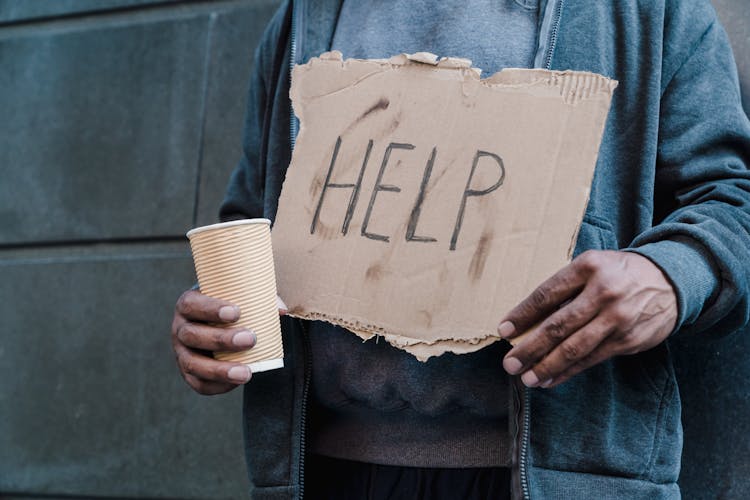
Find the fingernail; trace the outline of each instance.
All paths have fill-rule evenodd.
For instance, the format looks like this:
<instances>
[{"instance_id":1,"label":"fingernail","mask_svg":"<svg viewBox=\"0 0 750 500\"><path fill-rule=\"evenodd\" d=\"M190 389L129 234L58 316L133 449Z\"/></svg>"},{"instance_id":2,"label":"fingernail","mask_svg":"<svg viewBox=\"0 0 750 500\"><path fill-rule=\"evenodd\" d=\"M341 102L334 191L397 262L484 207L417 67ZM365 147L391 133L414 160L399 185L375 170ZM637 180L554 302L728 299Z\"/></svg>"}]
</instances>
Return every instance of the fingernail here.
<instances>
[{"instance_id":1,"label":"fingernail","mask_svg":"<svg viewBox=\"0 0 750 500\"><path fill-rule=\"evenodd\" d=\"M278 295L277 297L277 307L279 310L284 312L288 312L288 308L281 298Z\"/></svg>"},{"instance_id":2,"label":"fingernail","mask_svg":"<svg viewBox=\"0 0 750 500\"><path fill-rule=\"evenodd\" d=\"M514 375L520 372L523 366L521 362L516 358L512 357L508 357L503 360L503 367L509 374Z\"/></svg>"},{"instance_id":3,"label":"fingernail","mask_svg":"<svg viewBox=\"0 0 750 500\"><path fill-rule=\"evenodd\" d=\"M236 366L229 369L228 373L228 377L232 380L239 383L243 383L247 382L250 378L250 371L248 367L244 366Z\"/></svg>"},{"instance_id":4,"label":"fingernail","mask_svg":"<svg viewBox=\"0 0 750 500\"><path fill-rule=\"evenodd\" d=\"M499 335L504 338L507 338L515 333L515 326L509 321L505 321L499 325L497 330Z\"/></svg>"},{"instance_id":5,"label":"fingernail","mask_svg":"<svg viewBox=\"0 0 750 500\"><path fill-rule=\"evenodd\" d=\"M235 346L242 347L250 347L255 345L256 340L256 336L253 332L247 331L241 331L233 336L232 341Z\"/></svg>"},{"instance_id":6,"label":"fingernail","mask_svg":"<svg viewBox=\"0 0 750 500\"><path fill-rule=\"evenodd\" d=\"M539 383L539 379L533 371L529 370L522 375L521 379L524 384L528 387L536 387Z\"/></svg>"},{"instance_id":7,"label":"fingernail","mask_svg":"<svg viewBox=\"0 0 750 500\"><path fill-rule=\"evenodd\" d=\"M235 306L224 306L219 309L218 315L220 319L224 321L235 321L239 318L240 310Z\"/></svg>"},{"instance_id":8,"label":"fingernail","mask_svg":"<svg viewBox=\"0 0 750 500\"><path fill-rule=\"evenodd\" d=\"M539 386L543 388L548 388L554 381L554 379L548 379Z\"/></svg>"}]
</instances>

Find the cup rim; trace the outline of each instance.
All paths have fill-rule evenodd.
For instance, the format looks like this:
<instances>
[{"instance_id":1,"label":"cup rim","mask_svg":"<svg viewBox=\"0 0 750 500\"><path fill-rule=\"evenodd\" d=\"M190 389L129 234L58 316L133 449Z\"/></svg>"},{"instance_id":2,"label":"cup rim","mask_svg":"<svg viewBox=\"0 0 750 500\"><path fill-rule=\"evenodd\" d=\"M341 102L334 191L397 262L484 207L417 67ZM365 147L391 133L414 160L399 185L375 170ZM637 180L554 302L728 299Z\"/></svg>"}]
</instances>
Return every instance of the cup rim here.
<instances>
[{"instance_id":1,"label":"cup rim","mask_svg":"<svg viewBox=\"0 0 750 500\"><path fill-rule=\"evenodd\" d=\"M264 224L271 225L271 220L264 218L253 218L251 219L241 219L198 227L190 230L185 234L188 238L198 233L212 230L221 229L234 226L250 224Z\"/></svg>"}]
</instances>

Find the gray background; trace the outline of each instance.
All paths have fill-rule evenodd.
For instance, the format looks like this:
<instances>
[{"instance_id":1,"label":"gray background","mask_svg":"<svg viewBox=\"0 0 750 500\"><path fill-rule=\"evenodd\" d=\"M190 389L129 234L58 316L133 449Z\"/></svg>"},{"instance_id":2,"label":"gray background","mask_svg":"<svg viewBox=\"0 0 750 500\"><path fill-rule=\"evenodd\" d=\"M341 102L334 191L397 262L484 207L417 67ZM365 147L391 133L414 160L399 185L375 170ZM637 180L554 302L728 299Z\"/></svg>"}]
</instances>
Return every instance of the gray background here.
<instances>
[{"instance_id":1,"label":"gray background","mask_svg":"<svg viewBox=\"0 0 750 500\"><path fill-rule=\"evenodd\" d=\"M141 0L0 0L0 496L164 498L249 498L241 435L241 390L218 398L195 395L178 376L168 337L174 300L196 280L184 233L193 226L213 222L229 174L239 157L246 93L255 45L279 0L164 2Z\"/></svg>"},{"instance_id":2,"label":"gray background","mask_svg":"<svg viewBox=\"0 0 750 500\"><path fill-rule=\"evenodd\" d=\"M195 280L184 232L192 226L213 222L226 180L240 153L241 125L253 49L279 0L167 1L141 0L0 0L0 498L249 498L240 435L240 392L209 398L193 394L177 374L167 335L174 301ZM680 340L673 345L685 407L685 458L681 482L686 499L750 499L750 362L750 337L745 335L712 342ZM749 0L716 0L732 37L744 83L745 108L750 104L750 8Z\"/></svg>"}]
</instances>

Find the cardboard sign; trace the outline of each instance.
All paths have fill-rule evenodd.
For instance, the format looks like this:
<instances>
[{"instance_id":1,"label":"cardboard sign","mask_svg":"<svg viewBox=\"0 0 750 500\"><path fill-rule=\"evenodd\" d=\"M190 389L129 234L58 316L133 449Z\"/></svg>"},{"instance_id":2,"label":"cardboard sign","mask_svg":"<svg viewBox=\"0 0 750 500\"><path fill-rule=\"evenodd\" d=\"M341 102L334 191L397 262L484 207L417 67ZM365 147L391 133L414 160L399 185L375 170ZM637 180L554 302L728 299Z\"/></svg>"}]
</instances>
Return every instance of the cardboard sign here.
<instances>
[{"instance_id":1,"label":"cardboard sign","mask_svg":"<svg viewBox=\"0 0 750 500\"><path fill-rule=\"evenodd\" d=\"M400 55L387 60L343 60L339 52L330 52L294 68L291 92L294 109L301 126L283 188L273 234L279 293L294 316L326 321L343 326L365 339L377 335L423 360L448 351L460 353L472 352L499 339L495 329L500 318L544 280L569 261L585 209L609 105L616 82L594 73L505 70L484 80L467 59L439 59L430 54Z\"/></svg>"}]
</instances>

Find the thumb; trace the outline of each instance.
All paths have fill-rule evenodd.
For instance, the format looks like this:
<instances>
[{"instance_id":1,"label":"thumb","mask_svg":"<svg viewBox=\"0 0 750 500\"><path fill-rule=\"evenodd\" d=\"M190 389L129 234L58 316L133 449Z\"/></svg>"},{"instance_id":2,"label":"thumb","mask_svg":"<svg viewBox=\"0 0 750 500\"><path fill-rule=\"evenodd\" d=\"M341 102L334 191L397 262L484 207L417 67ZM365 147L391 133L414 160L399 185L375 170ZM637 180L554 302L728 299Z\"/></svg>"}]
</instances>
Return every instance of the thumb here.
<instances>
[{"instance_id":1,"label":"thumb","mask_svg":"<svg viewBox=\"0 0 750 500\"><path fill-rule=\"evenodd\" d=\"M286 315L288 312L288 308L281 298L277 295L277 306L279 310L279 315Z\"/></svg>"}]
</instances>

